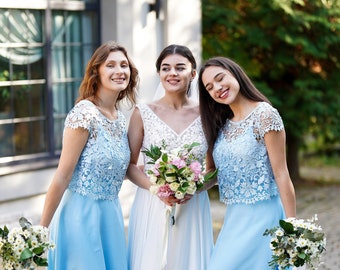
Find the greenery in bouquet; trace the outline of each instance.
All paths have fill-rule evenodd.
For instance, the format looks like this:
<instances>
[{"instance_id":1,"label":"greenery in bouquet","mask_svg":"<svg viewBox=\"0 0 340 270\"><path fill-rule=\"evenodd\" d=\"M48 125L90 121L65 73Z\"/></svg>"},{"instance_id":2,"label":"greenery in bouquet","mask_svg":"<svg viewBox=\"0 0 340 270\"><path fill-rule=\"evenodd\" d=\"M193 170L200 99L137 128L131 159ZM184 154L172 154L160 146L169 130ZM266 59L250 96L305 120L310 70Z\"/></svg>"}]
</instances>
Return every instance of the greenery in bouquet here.
<instances>
[{"instance_id":1,"label":"greenery in bouquet","mask_svg":"<svg viewBox=\"0 0 340 270\"><path fill-rule=\"evenodd\" d=\"M307 220L293 218L289 218L285 220L280 220L280 225L271 229L267 229L263 235L271 235L271 240L270 247L272 251L272 260L268 263L274 270L278 266L282 269L287 269L290 267L299 267L305 265L310 267L310 269L315 269L319 266L322 252L325 250L326 244L326 239L321 227L317 225L314 221L317 220L316 214L315 217Z\"/></svg>"},{"instance_id":2,"label":"greenery in bouquet","mask_svg":"<svg viewBox=\"0 0 340 270\"><path fill-rule=\"evenodd\" d=\"M154 194L156 194L160 197L174 196L178 199L182 199L187 194L192 195L217 175L217 170L211 172L205 173L205 167L192 152L194 148L200 145L199 143L195 142L189 145L187 144L180 148L173 149L169 151L164 140L161 146L150 145L150 149L146 149L142 151L147 156L151 159L147 164L154 164L153 168L147 171L147 173L150 177L150 181L154 184L149 190Z\"/></svg>"},{"instance_id":3,"label":"greenery in bouquet","mask_svg":"<svg viewBox=\"0 0 340 270\"><path fill-rule=\"evenodd\" d=\"M23 217L19 219L20 227L16 227L10 230L5 226L0 229L0 254L2 269L7 270L19 270L23 269L32 270L39 266L46 266L48 265L45 253L49 248L54 248L54 244L49 239L49 235L48 228L38 225L34 226L25 218Z\"/></svg>"}]
</instances>

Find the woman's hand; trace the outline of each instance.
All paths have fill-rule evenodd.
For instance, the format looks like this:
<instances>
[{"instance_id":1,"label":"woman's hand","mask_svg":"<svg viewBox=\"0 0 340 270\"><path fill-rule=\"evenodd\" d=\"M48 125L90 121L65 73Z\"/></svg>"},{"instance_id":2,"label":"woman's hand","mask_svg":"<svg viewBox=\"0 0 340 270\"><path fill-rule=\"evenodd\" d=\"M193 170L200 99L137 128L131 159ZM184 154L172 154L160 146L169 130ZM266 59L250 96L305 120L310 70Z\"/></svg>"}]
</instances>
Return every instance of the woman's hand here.
<instances>
[{"instance_id":1,"label":"woman's hand","mask_svg":"<svg viewBox=\"0 0 340 270\"><path fill-rule=\"evenodd\" d=\"M194 195L190 195L188 194L184 196L184 198L179 200L178 204L182 204L180 205L187 203L193 196Z\"/></svg>"}]
</instances>

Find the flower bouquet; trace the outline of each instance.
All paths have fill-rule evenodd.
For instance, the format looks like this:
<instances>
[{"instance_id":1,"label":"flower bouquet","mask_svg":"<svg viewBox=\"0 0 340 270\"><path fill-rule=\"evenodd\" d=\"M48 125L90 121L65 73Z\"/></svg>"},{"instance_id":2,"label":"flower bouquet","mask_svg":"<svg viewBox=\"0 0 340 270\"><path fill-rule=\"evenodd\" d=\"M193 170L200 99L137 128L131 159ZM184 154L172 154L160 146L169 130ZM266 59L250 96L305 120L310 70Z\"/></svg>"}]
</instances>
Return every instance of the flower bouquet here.
<instances>
[{"instance_id":1,"label":"flower bouquet","mask_svg":"<svg viewBox=\"0 0 340 270\"><path fill-rule=\"evenodd\" d=\"M23 217L19 219L20 227L17 227L10 230L5 226L0 229L0 255L2 268L0 269L9 270L26 269L33 270L37 266L48 266L47 260L44 256L45 251L51 248L54 248L54 244L49 241L48 229L40 225L34 226L25 218Z\"/></svg>"},{"instance_id":2,"label":"flower bouquet","mask_svg":"<svg viewBox=\"0 0 340 270\"><path fill-rule=\"evenodd\" d=\"M198 190L203 187L205 183L216 177L217 171L205 173L205 168L191 152L193 148L199 146L200 144L195 142L190 145L186 144L181 148L177 148L170 151L166 150L167 146L163 140L162 147L151 145L150 149L143 150L142 152L152 160L147 163L150 164L154 164L154 168L147 171L151 182L155 185L151 185L150 192L157 195L162 198L173 196L178 199L183 199L187 194L192 195Z\"/></svg>"},{"instance_id":3,"label":"flower bouquet","mask_svg":"<svg viewBox=\"0 0 340 270\"><path fill-rule=\"evenodd\" d=\"M314 221L317 220L316 214L315 217L306 221L302 219L290 218L284 220L280 220L280 226L265 230L264 235L271 235L271 240L270 247L273 253L272 255L272 259L269 263L273 270L278 266L282 269L287 269L290 267L308 266L312 269L318 269L316 268L320 263L321 254L325 249L326 243L326 239L321 227L315 224Z\"/></svg>"}]
</instances>

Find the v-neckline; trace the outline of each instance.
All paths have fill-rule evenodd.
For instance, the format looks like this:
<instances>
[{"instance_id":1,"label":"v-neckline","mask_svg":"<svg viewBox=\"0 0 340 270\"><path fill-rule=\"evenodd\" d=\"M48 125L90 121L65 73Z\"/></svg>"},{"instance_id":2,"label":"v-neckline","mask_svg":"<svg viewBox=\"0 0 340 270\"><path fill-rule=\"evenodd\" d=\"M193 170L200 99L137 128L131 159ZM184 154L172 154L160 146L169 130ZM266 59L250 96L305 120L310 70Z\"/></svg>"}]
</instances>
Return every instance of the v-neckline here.
<instances>
[{"instance_id":1,"label":"v-neckline","mask_svg":"<svg viewBox=\"0 0 340 270\"><path fill-rule=\"evenodd\" d=\"M200 115L195 118L190 124L179 133L177 132L170 126L157 115L149 106L150 105L145 104L145 105L150 112L162 123L177 136L179 137L181 136L200 118Z\"/></svg>"}]
</instances>

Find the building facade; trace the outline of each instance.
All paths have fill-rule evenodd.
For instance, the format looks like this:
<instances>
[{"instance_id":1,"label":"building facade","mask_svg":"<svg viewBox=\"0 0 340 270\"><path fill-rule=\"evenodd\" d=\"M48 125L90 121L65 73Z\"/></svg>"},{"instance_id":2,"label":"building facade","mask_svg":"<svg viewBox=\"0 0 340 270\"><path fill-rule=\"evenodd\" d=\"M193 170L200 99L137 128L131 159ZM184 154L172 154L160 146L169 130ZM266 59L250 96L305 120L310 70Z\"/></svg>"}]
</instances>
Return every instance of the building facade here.
<instances>
[{"instance_id":1,"label":"building facade","mask_svg":"<svg viewBox=\"0 0 340 270\"><path fill-rule=\"evenodd\" d=\"M139 97L141 102L151 100L159 83L154 62L162 48L169 44L176 43L188 46L193 52L199 64L201 53L201 4L199 0L86 0L80 1L56 0L0 0L0 174L0 225L20 215L39 215L42 208L43 199L58 162L60 153L64 120L68 112L74 104L86 65L94 50L102 43L108 40L114 40L126 47L140 73L140 92ZM125 112L128 119L130 111L126 108Z\"/></svg>"}]
</instances>

